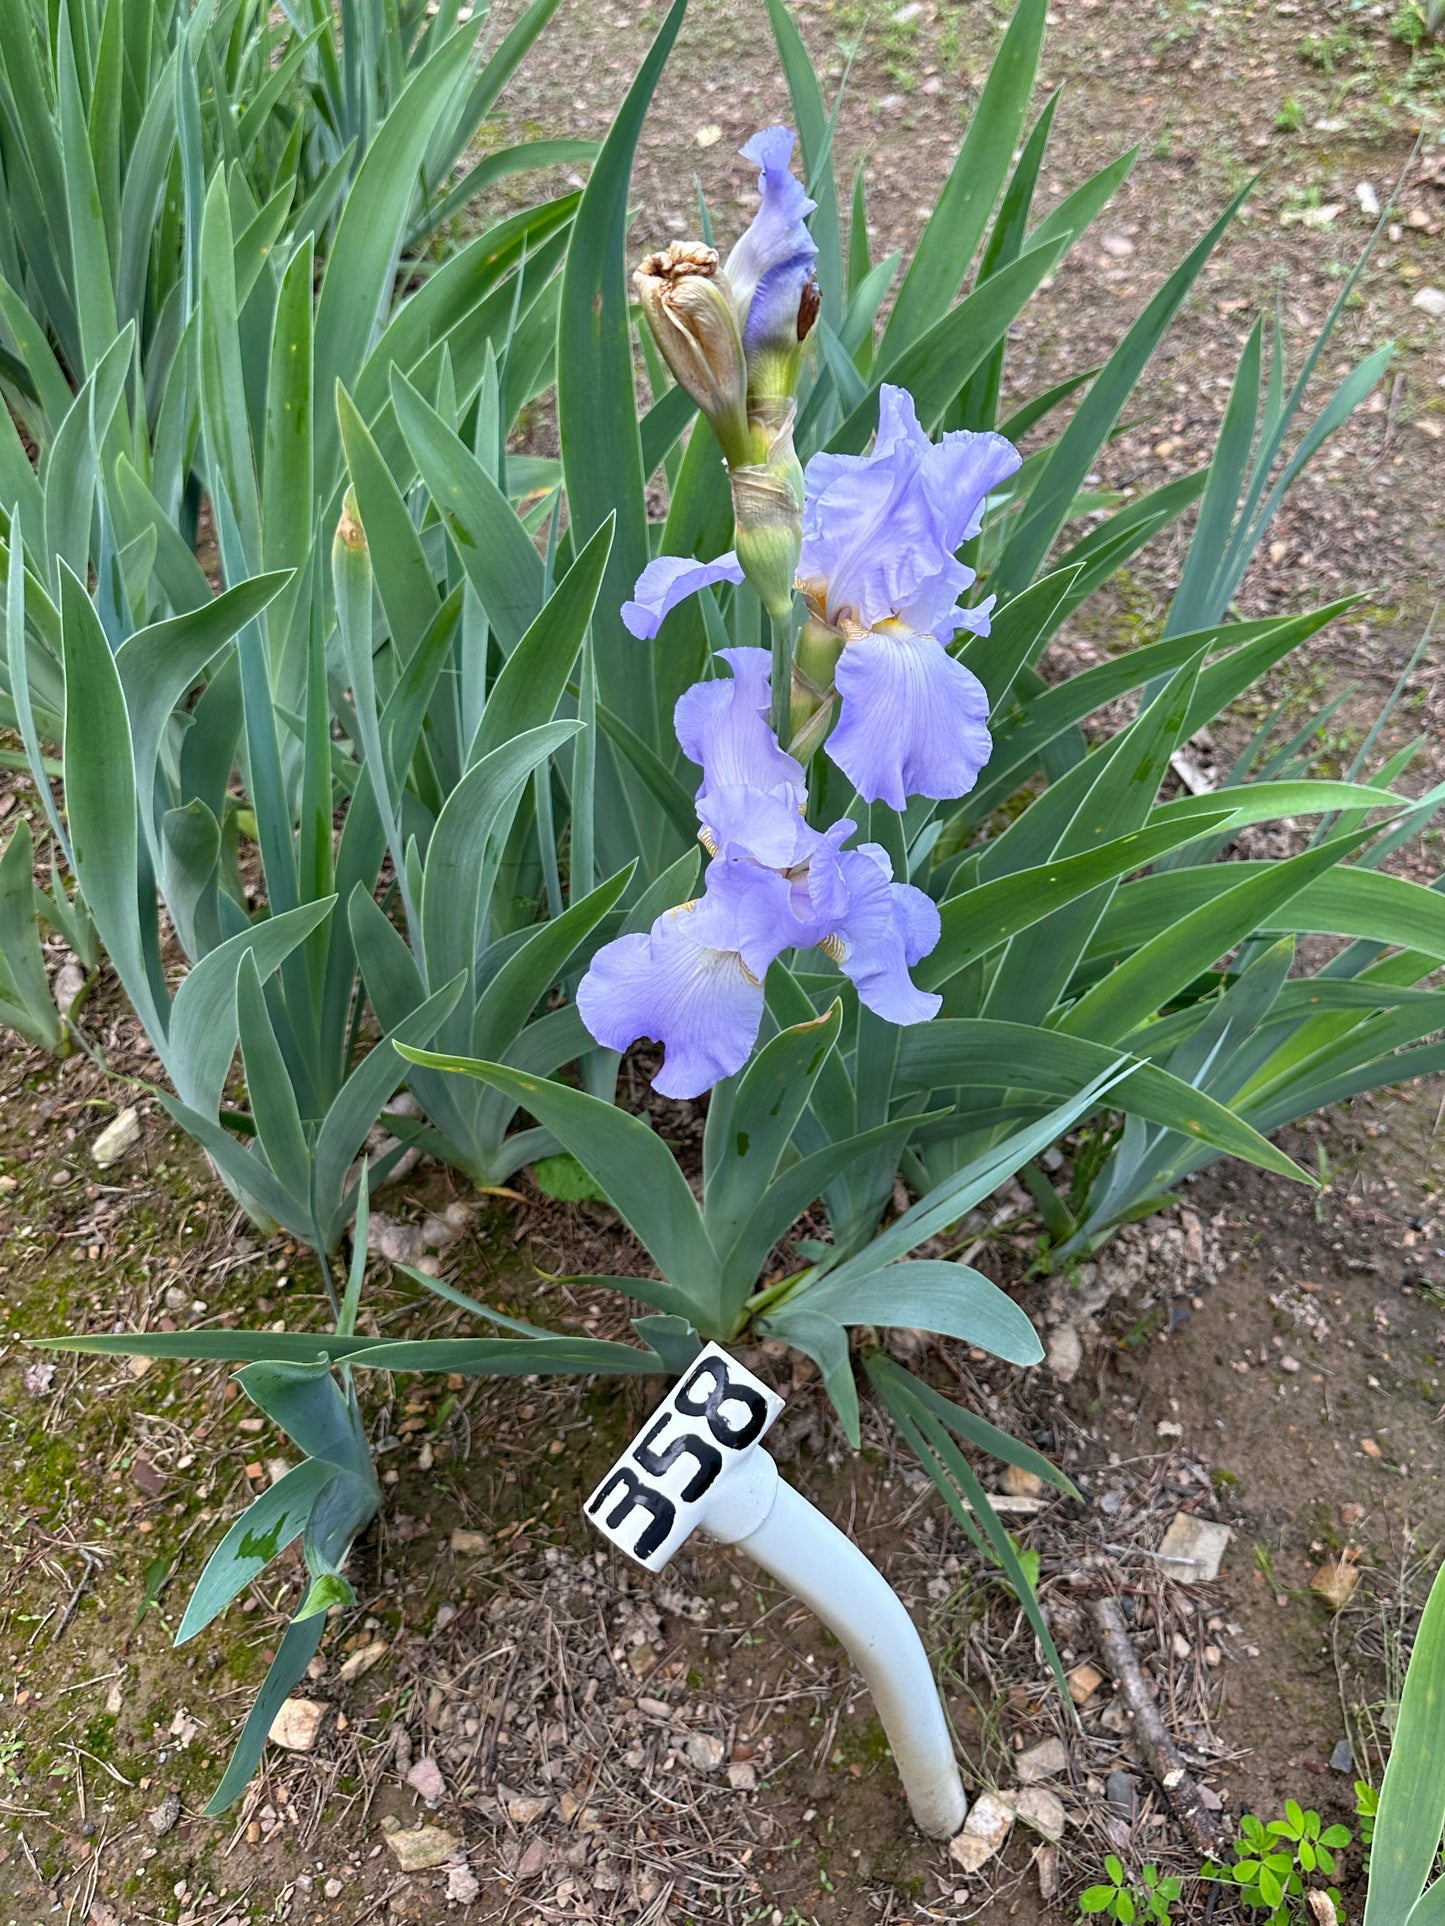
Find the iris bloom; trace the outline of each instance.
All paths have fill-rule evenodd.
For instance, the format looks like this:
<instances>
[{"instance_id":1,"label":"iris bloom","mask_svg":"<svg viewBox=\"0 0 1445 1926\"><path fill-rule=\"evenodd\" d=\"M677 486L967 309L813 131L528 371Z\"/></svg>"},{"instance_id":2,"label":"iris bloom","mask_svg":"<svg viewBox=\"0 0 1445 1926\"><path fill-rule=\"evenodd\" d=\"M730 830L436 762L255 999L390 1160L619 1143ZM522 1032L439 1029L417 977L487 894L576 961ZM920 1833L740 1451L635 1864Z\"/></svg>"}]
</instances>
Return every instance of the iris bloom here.
<instances>
[{"instance_id":1,"label":"iris bloom","mask_svg":"<svg viewBox=\"0 0 1445 1926\"><path fill-rule=\"evenodd\" d=\"M679 701L675 718L679 742L704 773L697 800L702 839L712 855L703 897L661 916L648 933L624 936L601 949L579 987L578 1011L597 1042L620 1051L644 1035L663 1041L667 1056L654 1084L665 1096L693 1097L743 1066L755 1044L764 1008L763 980L772 961L789 949L819 946L836 961L867 1007L896 1024L920 1023L936 1014L941 999L917 990L908 972L939 941L939 912L922 890L893 881L887 853L877 844L843 849L856 824L843 819L821 833L806 823L803 771L777 744L768 726L769 658L761 649L724 651L733 678L695 685Z\"/></svg>"},{"instance_id":2,"label":"iris bloom","mask_svg":"<svg viewBox=\"0 0 1445 1926\"><path fill-rule=\"evenodd\" d=\"M808 464L798 582L813 616L804 640L822 641L840 700L840 713L825 750L863 797L902 810L910 794L948 800L967 793L990 754L987 695L977 678L950 655L946 645L960 629L987 635L993 598L968 609L960 601L975 573L956 558L956 549L979 532L985 498L1017 469L1021 459L1009 441L996 434L959 431L930 442L904 389L882 387L878 435L867 457L818 453ZM735 555L700 565L661 557L645 569L623 618L634 634L650 637L677 602L712 582L739 580Z\"/></svg>"}]
</instances>

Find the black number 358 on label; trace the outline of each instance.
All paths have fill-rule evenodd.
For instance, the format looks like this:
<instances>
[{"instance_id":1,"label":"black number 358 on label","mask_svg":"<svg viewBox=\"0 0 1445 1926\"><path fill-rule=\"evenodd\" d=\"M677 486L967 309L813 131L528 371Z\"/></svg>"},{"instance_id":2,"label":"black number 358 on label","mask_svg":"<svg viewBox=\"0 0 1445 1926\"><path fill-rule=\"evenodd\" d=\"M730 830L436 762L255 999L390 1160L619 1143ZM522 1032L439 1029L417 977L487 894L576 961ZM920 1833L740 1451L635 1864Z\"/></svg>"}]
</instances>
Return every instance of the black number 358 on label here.
<instances>
[{"instance_id":1,"label":"black number 358 on label","mask_svg":"<svg viewBox=\"0 0 1445 1926\"><path fill-rule=\"evenodd\" d=\"M586 1515L611 1542L651 1570L660 1570L703 1519L709 1494L761 1439L782 1408L783 1399L718 1347L709 1344L586 1502Z\"/></svg>"}]
</instances>

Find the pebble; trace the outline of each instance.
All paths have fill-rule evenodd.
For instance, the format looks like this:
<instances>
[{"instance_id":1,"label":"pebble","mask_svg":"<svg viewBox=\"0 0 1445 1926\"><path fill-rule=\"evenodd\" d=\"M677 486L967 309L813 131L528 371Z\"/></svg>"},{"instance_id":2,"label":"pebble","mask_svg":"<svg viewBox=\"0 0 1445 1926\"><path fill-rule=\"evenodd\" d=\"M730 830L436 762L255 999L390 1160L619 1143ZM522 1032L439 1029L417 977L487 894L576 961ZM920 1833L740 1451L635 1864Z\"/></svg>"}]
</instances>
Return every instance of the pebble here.
<instances>
[{"instance_id":1,"label":"pebble","mask_svg":"<svg viewBox=\"0 0 1445 1926\"><path fill-rule=\"evenodd\" d=\"M1354 1772L1354 1759L1351 1743L1348 1737L1343 1737L1336 1744L1330 1756L1329 1763L1331 1770L1348 1775Z\"/></svg>"},{"instance_id":2,"label":"pebble","mask_svg":"<svg viewBox=\"0 0 1445 1926\"><path fill-rule=\"evenodd\" d=\"M1125 235L1107 234L1102 237L1100 244L1105 254L1113 258L1126 258L1135 252L1135 243Z\"/></svg>"},{"instance_id":3,"label":"pebble","mask_svg":"<svg viewBox=\"0 0 1445 1926\"><path fill-rule=\"evenodd\" d=\"M1281 1370L1292 1375L1298 1373L1301 1367L1299 1361L1291 1355L1286 1354L1280 1358L1279 1362Z\"/></svg>"},{"instance_id":4,"label":"pebble","mask_svg":"<svg viewBox=\"0 0 1445 1926\"><path fill-rule=\"evenodd\" d=\"M418 1830L399 1830L385 1834L385 1842L402 1871L418 1871L432 1869L442 1865L462 1848L462 1840L455 1835L438 1827L424 1826Z\"/></svg>"},{"instance_id":5,"label":"pebble","mask_svg":"<svg viewBox=\"0 0 1445 1926\"><path fill-rule=\"evenodd\" d=\"M460 1904L469 1904L476 1900L480 1893L480 1883L468 1864L451 1867L448 1872L446 1894L447 1900Z\"/></svg>"},{"instance_id":6,"label":"pebble","mask_svg":"<svg viewBox=\"0 0 1445 1926\"><path fill-rule=\"evenodd\" d=\"M550 1857L550 1852L545 1842L540 1838L534 1838L528 1845L516 1867L516 1878L521 1879L528 1879L536 1876L544 1870Z\"/></svg>"},{"instance_id":7,"label":"pebble","mask_svg":"<svg viewBox=\"0 0 1445 1926\"><path fill-rule=\"evenodd\" d=\"M329 1702L293 1697L286 1700L279 1709L269 1731L271 1741L289 1750L305 1752L313 1749L323 1722L330 1709Z\"/></svg>"},{"instance_id":8,"label":"pebble","mask_svg":"<svg viewBox=\"0 0 1445 1926\"><path fill-rule=\"evenodd\" d=\"M1062 1774L1068 1770L1069 1760L1067 1750L1062 1740L1051 1738L1038 1743L1019 1754L1015 1762L1015 1770L1021 1785L1028 1786Z\"/></svg>"},{"instance_id":9,"label":"pebble","mask_svg":"<svg viewBox=\"0 0 1445 1926\"><path fill-rule=\"evenodd\" d=\"M460 1556L478 1556L486 1554L490 1548L490 1542L486 1534L479 1531L458 1528L453 1530L450 1536L450 1548L453 1554Z\"/></svg>"},{"instance_id":10,"label":"pebble","mask_svg":"<svg viewBox=\"0 0 1445 1926\"><path fill-rule=\"evenodd\" d=\"M1355 196L1362 213L1370 218L1378 217L1380 210L1380 204L1376 190L1370 181L1360 181L1354 189Z\"/></svg>"},{"instance_id":11,"label":"pebble","mask_svg":"<svg viewBox=\"0 0 1445 1926\"><path fill-rule=\"evenodd\" d=\"M1061 1839L1067 1823L1065 1809L1056 1794L1041 1784L1021 1787L1018 1792L1010 1795L1015 1805L1018 1818L1051 1843L1056 1843Z\"/></svg>"},{"instance_id":12,"label":"pebble","mask_svg":"<svg viewBox=\"0 0 1445 1926\"><path fill-rule=\"evenodd\" d=\"M1072 1669L1065 1677L1071 1699L1077 1705L1084 1705L1102 1683L1103 1675L1095 1666L1088 1662L1083 1662Z\"/></svg>"},{"instance_id":13,"label":"pebble","mask_svg":"<svg viewBox=\"0 0 1445 1926\"><path fill-rule=\"evenodd\" d=\"M1126 1822L1133 1822L1138 1806L1138 1792L1137 1783L1131 1775L1121 1771L1116 1771L1109 1774L1106 1781L1106 1797L1109 1804Z\"/></svg>"},{"instance_id":14,"label":"pebble","mask_svg":"<svg viewBox=\"0 0 1445 1926\"><path fill-rule=\"evenodd\" d=\"M1075 1326L1065 1323L1054 1327L1048 1335L1046 1347L1046 1360L1049 1371L1061 1383L1070 1383L1077 1374L1082 1364L1083 1353L1081 1336Z\"/></svg>"},{"instance_id":15,"label":"pebble","mask_svg":"<svg viewBox=\"0 0 1445 1926\"><path fill-rule=\"evenodd\" d=\"M181 1815L181 1802L178 1794L174 1790L167 1793L158 1806L147 1814L148 1823L157 1837L162 1837L176 1826Z\"/></svg>"},{"instance_id":16,"label":"pebble","mask_svg":"<svg viewBox=\"0 0 1445 1926\"><path fill-rule=\"evenodd\" d=\"M716 1771L723 1763L725 1748L721 1740L708 1733L695 1732L689 1734L685 1740L683 1750L688 1761L696 1770L708 1772Z\"/></svg>"},{"instance_id":17,"label":"pebble","mask_svg":"<svg viewBox=\"0 0 1445 1926\"><path fill-rule=\"evenodd\" d=\"M1158 1554L1170 1577L1181 1583L1208 1583L1218 1578L1222 1558L1231 1538L1229 1527L1200 1519L1190 1513L1181 1511L1172 1520Z\"/></svg>"},{"instance_id":18,"label":"pebble","mask_svg":"<svg viewBox=\"0 0 1445 1926\"><path fill-rule=\"evenodd\" d=\"M339 1878L332 1876L325 1881L323 1890L325 1898L332 1899L338 1898L344 1889L343 1883Z\"/></svg>"},{"instance_id":19,"label":"pebble","mask_svg":"<svg viewBox=\"0 0 1445 1926\"><path fill-rule=\"evenodd\" d=\"M514 1824L524 1827L533 1823L549 1810L552 1802L548 1797L515 1793L502 1793L500 1802L506 1815Z\"/></svg>"},{"instance_id":20,"label":"pebble","mask_svg":"<svg viewBox=\"0 0 1445 1926\"><path fill-rule=\"evenodd\" d=\"M339 1668L342 1680L349 1683L362 1676L371 1669L387 1654L388 1646L384 1641L374 1640L362 1648L350 1654Z\"/></svg>"},{"instance_id":21,"label":"pebble","mask_svg":"<svg viewBox=\"0 0 1445 1926\"><path fill-rule=\"evenodd\" d=\"M757 1774L755 1766L749 1761L734 1761L727 1766L727 1780L730 1787L735 1790L747 1792L755 1791L757 1787Z\"/></svg>"},{"instance_id":22,"label":"pebble","mask_svg":"<svg viewBox=\"0 0 1445 1926\"><path fill-rule=\"evenodd\" d=\"M138 1111L133 1107L127 1107L119 1112L109 1125L97 1135L91 1146L91 1157L99 1168L108 1168L122 1161L137 1145L142 1134Z\"/></svg>"},{"instance_id":23,"label":"pebble","mask_svg":"<svg viewBox=\"0 0 1445 1926\"><path fill-rule=\"evenodd\" d=\"M1421 310L1433 319L1445 319L1445 290L1429 287L1418 290L1412 299L1411 306Z\"/></svg>"},{"instance_id":24,"label":"pebble","mask_svg":"<svg viewBox=\"0 0 1445 1926\"><path fill-rule=\"evenodd\" d=\"M949 1857L968 1874L978 1871L1006 1842L1015 1819L1015 1805L1003 1795L985 1792L978 1797L970 1809L962 1829L949 1843Z\"/></svg>"},{"instance_id":25,"label":"pebble","mask_svg":"<svg viewBox=\"0 0 1445 1926\"><path fill-rule=\"evenodd\" d=\"M406 1783L429 1803L434 1803L446 1797L446 1785L439 1767L432 1757L425 1755L415 1761L406 1774Z\"/></svg>"}]
</instances>

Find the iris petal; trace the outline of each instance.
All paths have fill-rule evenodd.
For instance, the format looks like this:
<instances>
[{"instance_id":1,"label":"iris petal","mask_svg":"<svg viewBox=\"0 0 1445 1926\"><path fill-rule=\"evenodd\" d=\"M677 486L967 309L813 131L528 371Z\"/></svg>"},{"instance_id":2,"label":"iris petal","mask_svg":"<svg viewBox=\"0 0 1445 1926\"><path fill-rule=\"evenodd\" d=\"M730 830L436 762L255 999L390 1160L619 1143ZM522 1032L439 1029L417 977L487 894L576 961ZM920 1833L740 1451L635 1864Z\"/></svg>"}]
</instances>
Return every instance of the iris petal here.
<instances>
[{"instance_id":1,"label":"iris petal","mask_svg":"<svg viewBox=\"0 0 1445 1926\"><path fill-rule=\"evenodd\" d=\"M959 598L975 577L953 552L978 531L987 495L1020 466L1017 451L1002 436L957 431L934 444L918 421L912 398L904 390L884 384L880 392L879 428L868 456L816 454L808 464L800 579L836 626L845 618L866 628L896 618L912 629L947 637L959 626L977 627L982 617L959 607Z\"/></svg>"},{"instance_id":2,"label":"iris petal","mask_svg":"<svg viewBox=\"0 0 1445 1926\"><path fill-rule=\"evenodd\" d=\"M728 257L725 272L741 321L745 351L753 352L764 339L789 337L796 343L797 313L803 287L811 275L817 248L804 223L816 206L789 166L796 139L791 129L778 125L754 135L740 152L760 167L758 186L763 199L759 211Z\"/></svg>"},{"instance_id":3,"label":"iris petal","mask_svg":"<svg viewBox=\"0 0 1445 1926\"><path fill-rule=\"evenodd\" d=\"M703 769L703 783L698 795L699 817L714 828L708 805L721 791L752 790L779 797L795 812L806 798L803 767L780 748L768 721L771 661L769 652L759 648L734 648L718 652L731 671L731 679L720 678L694 685L679 698L674 713L674 727L684 754Z\"/></svg>"},{"instance_id":4,"label":"iris petal","mask_svg":"<svg viewBox=\"0 0 1445 1926\"><path fill-rule=\"evenodd\" d=\"M620 613L624 624L637 639L655 638L663 620L678 604L707 586L720 582L739 584L745 577L735 554L730 552L710 562L702 562L692 558L661 556L650 562L639 577L634 590L634 599L623 603Z\"/></svg>"},{"instance_id":5,"label":"iris petal","mask_svg":"<svg viewBox=\"0 0 1445 1926\"><path fill-rule=\"evenodd\" d=\"M763 990L735 950L714 948L700 938L707 933L700 906L686 905L661 916L648 933L627 935L604 946L594 958L578 989L578 1011L591 1035L602 1046L623 1051L642 1036L658 1039L665 1047L664 1064L652 1082L660 1094L679 1099L694 1098L744 1065L756 1040L764 1007Z\"/></svg>"},{"instance_id":6,"label":"iris petal","mask_svg":"<svg viewBox=\"0 0 1445 1926\"><path fill-rule=\"evenodd\" d=\"M919 990L908 976L909 968L936 947L941 929L939 909L924 892L911 885L891 882L891 863L881 846L869 844L840 854L839 866L848 891L848 909L834 931L841 951L839 967L855 983L861 1003L883 1019L903 1026L930 1020L941 1008L941 996Z\"/></svg>"},{"instance_id":7,"label":"iris petal","mask_svg":"<svg viewBox=\"0 0 1445 1926\"><path fill-rule=\"evenodd\" d=\"M846 643L836 667L836 683L841 699L839 721L826 742L826 752L867 801L882 801L902 812L910 794L949 800L967 794L991 754L987 694L976 676L950 656L938 638L893 626Z\"/></svg>"}]
</instances>

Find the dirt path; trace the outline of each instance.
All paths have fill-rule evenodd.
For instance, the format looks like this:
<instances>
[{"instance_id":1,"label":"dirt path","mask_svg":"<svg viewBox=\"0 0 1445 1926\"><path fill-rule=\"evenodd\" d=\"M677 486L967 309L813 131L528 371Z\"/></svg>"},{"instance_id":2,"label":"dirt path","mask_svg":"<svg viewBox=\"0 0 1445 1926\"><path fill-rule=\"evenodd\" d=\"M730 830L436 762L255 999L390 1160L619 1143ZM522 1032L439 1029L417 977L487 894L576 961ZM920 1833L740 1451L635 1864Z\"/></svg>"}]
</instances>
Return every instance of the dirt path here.
<instances>
[{"instance_id":1,"label":"dirt path","mask_svg":"<svg viewBox=\"0 0 1445 1926\"><path fill-rule=\"evenodd\" d=\"M0 1920L209 1926L402 1919L839 1922L1041 1918L1040 1879L1075 1893L1110 1849L1191 1871L1100 1685L1074 1725L1037 1671L1022 1622L880 1424L852 1458L800 1370L779 1447L788 1473L861 1538L925 1623L975 1784L1012 1784L1016 1753L1052 1736L1068 1746L1059 1792L1070 1823L1053 1869L1025 1830L977 1877L911 1836L871 1710L815 1623L722 1551L700 1551L646 1585L603 1555L578 1521L578 1498L632 1428L655 1388L399 1383L371 1387L390 1504L358 1558L359 1609L337 1626L309 1690L328 1709L312 1752L270 1754L265 1779L223 1822L197 1817L296 1593L295 1570L267 1582L194 1647L168 1643L207 1546L284 1446L230 1397L219 1369L48 1362L13 1342L0 1357ZM1291 1148L1332 1180L1319 1200L1251 1172L1215 1169L1190 1186L1181 1209L1115 1244L1073 1293L1021 1282L1022 1256L1006 1246L985 1261L1038 1318L1080 1328L1085 1364L1068 1385L939 1347L935 1380L1059 1456L1086 1495L1019 1518L1069 1663L1096 1657L1083 1608L1093 1583L1125 1584L1132 1633L1194 1768L1223 1807L1277 1811L1286 1796L1348 1819L1352 1776L1329 1767L1352 1706L1382 1702L1420 1595L1416 1562L1443 1534L1438 1091L1418 1089L1298 1132ZM1049 202L1136 137L1143 147L1132 181L1019 329L1009 379L1021 396L1097 358L1236 186L1262 165L1265 178L1157 362L1106 465L1111 485L1144 489L1206 456L1246 328L1277 293L1297 353L1369 231L1355 188L1368 181L1381 200L1445 96L1439 63L1412 70L1385 7L1056 3L1045 75L1063 84ZM57 1067L11 1045L0 1061L0 1213L7 1331L317 1317L314 1281L296 1252L246 1231L185 1142L153 1114L134 1160L98 1173L86 1145L129 1094L79 1062ZM1342 762L1410 653L1444 577L1438 442L1445 437L1445 326L1410 304L1421 286L1445 286L1438 147L1420 168L1326 361L1330 376L1388 337L1402 344L1391 380L1298 487L1241 599L1249 614L1371 586L1374 599L1288 671L1300 719L1346 678L1361 690L1336 727ZM877 254L908 245L942 177L1005 15L976 5L884 8L866 27L838 140L846 168L864 159ZM637 250L691 228L696 173L724 230L747 218L752 180L732 149L787 108L759 7L695 0L637 174ZM530 1201L480 1212L445 1264L486 1301L625 1336L625 1306L574 1300L537 1279L616 1241L603 1213ZM529 132L601 133L657 21L651 12L573 2L514 99ZM1063 646L1081 653L1156 626L1180 551L1163 542ZM1157 1555L1179 1509L1232 1528L1221 1578L1187 1587ZM1403 725L1428 737L1419 783L1441 776L1438 654L1409 687ZM800 27L835 85L861 8L799 8ZM452 1865L407 1874L389 1830L425 1821L454 1835ZM1322 1560L1357 1548L1364 1578L1338 1620L1308 1585ZM140 1075L148 1066L108 991L91 1009L110 1061ZM371 1303L380 1329L451 1328L381 1277ZM385 1206L415 1224L453 1195L436 1170ZM430 1759L444 1792L430 1812L406 1775ZM1134 1809L1107 1803L1122 1770Z\"/></svg>"}]
</instances>

